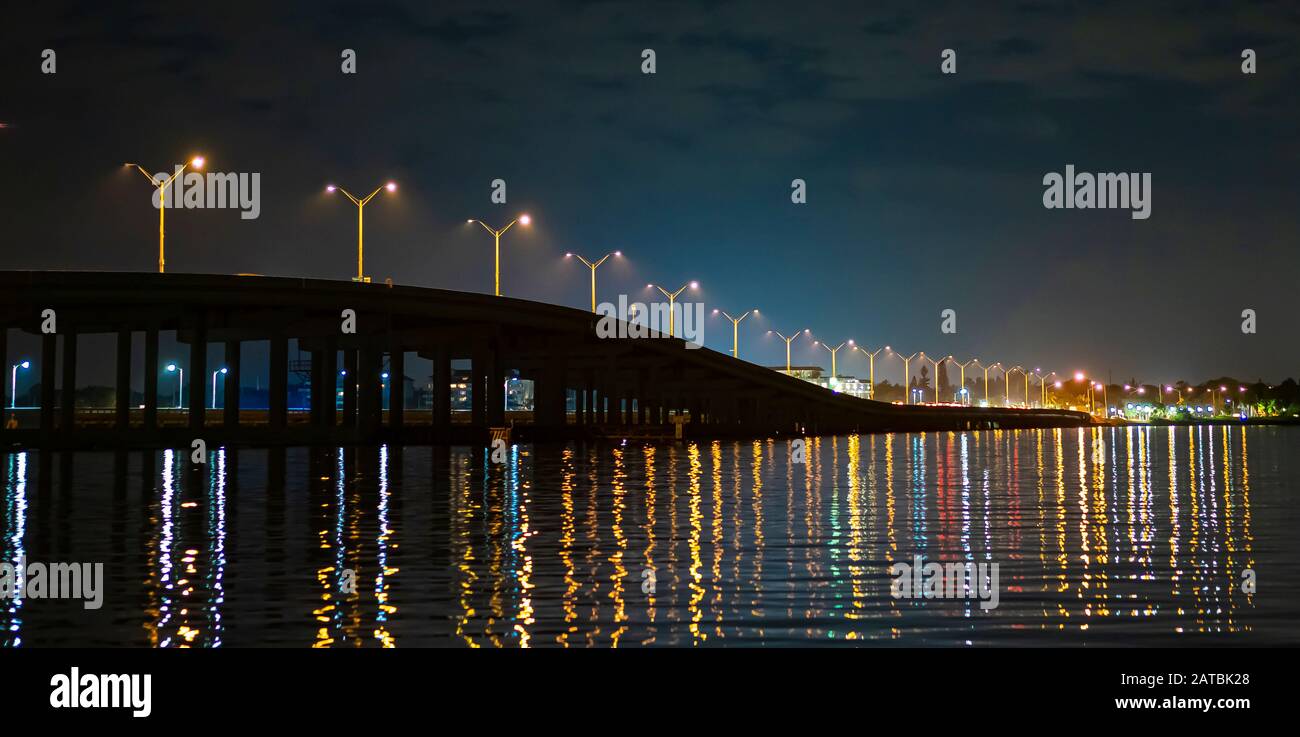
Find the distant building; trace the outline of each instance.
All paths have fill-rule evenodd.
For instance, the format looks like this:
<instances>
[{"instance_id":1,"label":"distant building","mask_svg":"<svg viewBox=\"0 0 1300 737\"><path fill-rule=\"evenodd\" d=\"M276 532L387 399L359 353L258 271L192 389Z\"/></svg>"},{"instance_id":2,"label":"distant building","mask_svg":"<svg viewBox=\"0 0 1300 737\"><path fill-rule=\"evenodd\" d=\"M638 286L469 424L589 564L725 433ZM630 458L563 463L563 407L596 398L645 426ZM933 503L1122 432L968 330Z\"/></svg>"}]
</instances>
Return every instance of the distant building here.
<instances>
[{"instance_id":1,"label":"distant building","mask_svg":"<svg viewBox=\"0 0 1300 737\"><path fill-rule=\"evenodd\" d=\"M823 368L819 366L792 366L788 373L784 366L767 367L767 368L802 379L810 381L814 381L822 376Z\"/></svg>"},{"instance_id":2,"label":"distant building","mask_svg":"<svg viewBox=\"0 0 1300 737\"><path fill-rule=\"evenodd\" d=\"M870 393L869 382L850 376L827 377L823 375L824 368L817 366L792 366L788 373L783 366L769 368L795 377L837 392L863 398L869 397Z\"/></svg>"}]
</instances>

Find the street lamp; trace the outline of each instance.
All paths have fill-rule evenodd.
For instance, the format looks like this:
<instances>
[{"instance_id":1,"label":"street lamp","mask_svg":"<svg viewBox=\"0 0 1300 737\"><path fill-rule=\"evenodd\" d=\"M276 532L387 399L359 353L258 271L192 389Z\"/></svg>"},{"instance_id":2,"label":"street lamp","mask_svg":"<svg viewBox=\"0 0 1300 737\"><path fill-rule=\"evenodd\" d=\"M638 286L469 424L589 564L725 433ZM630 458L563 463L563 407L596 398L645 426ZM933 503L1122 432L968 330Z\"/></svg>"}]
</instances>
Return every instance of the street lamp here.
<instances>
[{"instance_id":1,"label":"street lamp","mask_svg":"<svg viewBox=\"0 0 1300 737\"><path fill-rule=\"evenodd\" d=\"M1034 374L1034 376L1040 380L1040 392L1041 396L1040 401L1040 406L1046 408L1046 393L1045 389L1046 379L1057 374L1054 372L1050 372L1047 374L1040 374L1040 369L1036 368Z\"/></svg>"},{"instance_id":2,"label":"street lamp","mask_svg":"<svg viewBox=\"0 0 1300 737\"><path fill-rule=\"evenodd\" d=\"M922 355L920 351L916 352L910 356L905 357L886 346L886 351L899 357L904 362L904 376L903 385L905 393L905 404L910 404L910 373L909 369L910 361L919 355Z\"/></svg>"},{"instance_id":3,"label":"street lamp","mask_svg":"<svg viewBox=\"0 0 1300 737\"><path fill-rule=\"evenodd\" d=\"M1004 372L1004 385L1005 395L1004 406L1010 408L1009 391L1009 374L1020 371L1024 377L1024 384L1025 388L1024 397L1024 401L1027 408L1027 381L1028 375L1024 368L1018 366L1014 366Z\"/></svg>"},{"instance_id":4,"label":"street lamp","mask_svg":"<svg viewBox=\"0 0 1300 737\"><path fill-rule=\"evenodd\" d=\"M969 399L969 393L967 390L964 376L966 367L969 365L979 365L979 361L978 358L974 358L964 363L958 363L953 358L953 363L959 367L961 372L960 377L963 396Z\"/></svg>"},{"instance_id":5,"label":"street lamp","mask_svg":"<svg viewBox=\"0 0 1300 737\"><path fill-rule=\"evenodd\" d=\"M216 379L218 374L223 375L227 374L228 370L225 366L212 373L212 403L211 408L215 410L216 408L216 402L217 392Z\"/></svg>"},{"instance_id":6,"label":"street lamp","mask_svg":"<svg viewBox=\"0 0 1300 737\"><path fill-rule=\"evenodd\" d=\"M838 378L836 359L838 351L846 345L853 346L855 341L850 339L833 348L827 344L820 343L820 341L814 341L814 345L820 345L826 349L831 353L832 361L831 374L831 378L834 379Z\"/></svg>"},{"instance_id":7,"label":"street lamp","mask_svg":"<svg viewBox=\"0 0 1300 737\"><path fill-rule=\"evenodd\" d=\"M734 358L738 358L738 326L751 312L757 314L759 309L755 308L742 314L738 317L733 317L724 311L714 309L713 312L721 315L733 324L733 343L732 354Z\"/></svg>"},{"instance_id":8,"label":"street lamp","mask_svg":"<svg viewBox=\"0 0 1300 737\"><path fill-rule=\"evenodd\" d=\"M591 309L594 314L596 311L596 269L608 259L612 256L621 257L621 251L616 251L607 254L594 262L590 262L582 256L574 253L566 253L566 258L571 257L575 257L590 269L591 299Z\"/></svg>"},{"instance_id":9,"label":"street lamp","mask_svg":"<svg viewBox=\"0 0 1300 737\"><path fill-rule=\"evenodd\" d=\"M477 222L486 230L494 236L495 250L495 265L494 269L495 279L495 296L501 296L500 283L500 238L506 232L517 222L525 226L531 223L530 215L523 214L499 229L494 229L480 220L470 219L466 222L470 224ZM594 272L593 274L593 286L594 284Z\"/></svg>"},{"instance_id":10,"label":"street lamp","mask_svg":"<svg viewBox=\"0 0 1300 737\"><path fill-rule=\"evenodd\" d=\"M984 396L985 406L989 406L988 387L988 372L992 369L996 369L1001 368L1004 372L1004 385L1006 382L1007 371L999 362L983 368L984 370Z\"/></svg>"},{"instance_id":11,"label":"street lamp","mask_svg":"<svg viewBox=\"0 0 1300 737\"><path fill-rule=\"evenodd\" d=\"M159 273L165 273L165 229L166 191L168 186L190 166L197 170L202 169L206 160L201 156L196 156L179 168L169 177L164 178L161 174L156 178L137 164L128 162L122 166L129 167L134 167L142 173L156 188L158 198L159 220L159 252L158 269Z\"/></svg>"},{"instance_id":12,"label":"street lamp","mask_svg":"<svg viewBox=\"0 0 1300 737\"><path fill-rule=\"evenodd\" d=\"M183 379L184 373L183 368L179 368L175 363L169 363L166 367L166 372L174 372L178 373L178 378L177 401L176 408L178 409L182 407L183 392Z\"/></svg>"},{"instance_id":13,"label":"street lamp","mask_svg":"<svg viewBox=\"0 0 1300 737\"><path fill-rule=\"evenodd\" d=\"M887 349L887 347L878 348L875 352L868 352L865 348L857 347L858 350L868 356L869 360L869 388L868 397L874 400L874 359L877 354Z\"/></svg>"},{"instance_id":14,"label":"street lamp","mask_svg":"<svg viewBox=\"0 0 1300 737\"><path fill-rule=\"evenodd\" d=\"M359 198L353 195L346 190L331 184L326 187L327 193L340 192L358 207L358 255L357 276L352 279L357 282L369 282L371 278L364 276L363 261L364 248L363 243L363 218L364 206L374 197L382 191L395 192L398 186L392 181L378 188L365 197Z\"/></svg>"},{"instance_id":15,"label":"street lamp","mask_svg":"<svg viewBox=\"0 0 1300 737\"><path fill-rule=\"evenodd\" d=\"M934 368L934 382L935 402L937 405L940 401L939 391L938 370L939 365L953 357L948 356L935 361L922 351L920 356L927 362L932 364Z\"/></svg>"},{"instance_id":16,"label":"street lamp","mask_svg":"<svg viewBox=\"0 0 1300 737\"><path fill-rule=\"evenodd\" d=\"M806 329L798 331L787 337L777 331L769 330L769 333L775 334L785 342L786 350L786 374L791 375L791 362L790 358L791 352L790 348L792 341L801 335L810 334L810 329Z\"/></svg>"},{"instance_id":17,"label":"street lamp","mask_svg":"<svg viewBox=\"0 0 1300 737\"><path fill-rule=\"evenodd\" d=\"M692 281L671 293L663 288L653 284L648 284L646 288L654 288L661 292L669 301L670 337L675 337L675 312L674 307L676 298L687 289L698 289L698 282Z\"/></svg>"},{"instance_id":18,"label":"street lamp","mask_svg":"<svg viewBox=\"0 0 1300 737\"><path fill-rule=\"evenodd\" d=\"M17 371L20 367L25 370L30 368L30 361L25 360L12 366L11 377L11 409L16 407L16 379Z\"/></svg>"}]
</instances>

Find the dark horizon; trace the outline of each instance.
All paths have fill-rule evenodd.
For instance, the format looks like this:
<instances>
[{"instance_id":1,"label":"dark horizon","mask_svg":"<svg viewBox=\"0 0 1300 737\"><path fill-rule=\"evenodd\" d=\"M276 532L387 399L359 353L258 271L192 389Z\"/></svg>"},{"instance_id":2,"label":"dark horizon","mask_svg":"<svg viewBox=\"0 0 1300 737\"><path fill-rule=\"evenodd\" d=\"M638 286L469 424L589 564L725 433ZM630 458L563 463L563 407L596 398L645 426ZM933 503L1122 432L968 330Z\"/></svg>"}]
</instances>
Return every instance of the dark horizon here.
<instances>
[{"instance_id":1,"label":"dark horizon","mask_svg":"<svg viewBox=\"0 0 1300 737\"><path fill-rule=\"evenodd\" d=\"M1026 3L994 12L941 3L926 11L811 5L793 19L748 3L607 3L524 4L487 12L470 3L431 9L397 3L262 8L256 21L228 13L163 13L142 5L112 13L49 5L5 25L0 110L8 247L0 250L0 269L155 270L157 224L147 184L124 161L159 172L202 152L211 171L261 174L260 216L244 221L236 210L183 210L167 213L168 271L350 278L355 270L355 219L351 205L323 193L326 183L367 191L392 179L400 189L366 207L367 270L378 281L492 293L491 238L466 218L502 223L525 211L536 221L503 239L503 290L507 295L585 308L588 270L562 257L570 250L592 258L617 248L627 256L600 269L600 299L648 298L644 284L699 281L706 308L763 313L741 325L741 357L764 366L784 362L783 344L763 332L810 327L816 338L1095 374L1156 384L1223 376L1276 383L1296 375L1300 348L1289 329L1297 270L1295 86L1300 69L1291 47L1300 16L1283 2L1194 9L1104 4L1077 11L1052 3ZM1122 210L1046 210L1042 179L1069 164L1084 172L1151 172L1151 217L1138 221ZM731 325L711 317L704 335L709 348L729 350ZM793 361L827 367L826 352L799 340ZM841 373L866 375L866 358L841 354ZM957 310L957 335L939 333L943 309ZM357 75L340 73L340 51L357 51ZM507 180L508 204L491 204L491 181ZM1258 53L1258 73L1241 74L1242 48ZM944 48L957 50L957 74L939 72ZM44 48L57 51L57 74L40 73ZM790 203L790 183L806 180L807 204ZM1258 333L1243 335L1241 311L1256 310ZM640 73L644 48L656 49L656 74Z\"/></svg>"}]
</instances>

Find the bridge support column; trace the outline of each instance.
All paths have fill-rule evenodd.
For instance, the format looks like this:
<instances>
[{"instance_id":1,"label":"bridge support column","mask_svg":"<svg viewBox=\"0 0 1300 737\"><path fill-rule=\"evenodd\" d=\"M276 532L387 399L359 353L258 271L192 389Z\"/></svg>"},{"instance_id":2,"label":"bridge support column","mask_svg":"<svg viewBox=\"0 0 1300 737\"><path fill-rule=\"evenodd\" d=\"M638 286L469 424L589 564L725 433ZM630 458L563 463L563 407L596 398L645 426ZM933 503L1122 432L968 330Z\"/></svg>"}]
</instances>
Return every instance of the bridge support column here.
<instances>
[{"instance_id":1,"label":"bridge support column","mask_svg":"<svg viewBox=\"0 0 1300 737\"><path fill-rule=\"evenodd\" d=\"M159 362L159 350L158 331L156 327L149 327L145 332L145 358L143 370L144 374L144 394L143 427L146 432L157 430L158 388L158 382L160 369Z\"/></svg>"},{"instance_id":2,"label":"bridge support column","mask_svg":"<svg viewBox=\"0 0 1300 737\"><path fill-rule=\"evenodd\" d=\"M43 436L53 435L55 420L55 394L57 349L56 338L55 334L43 334L42 339L40 407L40 420L41 432Z\"/></svg>"},{"instance_id":3,"label":"bridge support column","mask_svg":"<svg viewBox=\"0 0 1300 737\"><path fill-rule=\"evenodd\" d=\"M642 426L646 425L648 416L647 397L647 387L649 379L647 369L640 369L637 374L635 395L637 408L637 424Z\"/></svg>"},{"instance_id":4,"label":"bridge support column","mask_svg":"<svg viewBox=\"0 0 1300 737\"><path fill-rule=\"evenodd\" d=\"M390 349L389 368L389 427L396 429L402 428L404 423L404 406L405 394L404 390L405 354L402 347L394 343Z\"/></svg>"},{"instance_id":5,"label":"bridge support column","mask_svg":"<svg viewBox=\"0 0 1300 737\"><path fill-rule=\"evenodd\" d=\"M117 331L117 341L115 359L116 368L115 387L115 426L118 431L124 431L129 428L130 420L130 378L132 334L128 328Z\"/></svg>"},{"instance_id":6,"label":"bridge support column","mask_svg":"<svg viewBox=\"0 0 1300 737\"><path fill-rule=\"evenodd\" d=\"M575 424L586 426L587 422L586 414L587 408L587 392L584 385L575 391Z\"/></svg>"},{"instance_id":7,"label":"bridge support column","mask_svg":"<svg viewBox=\"0 0 1300 737\"><path fill-rule=\"evenodd\" d=\"M288 338L282 335L273 335L270 340L270 352L268 388L269 425L274 431L286 428L287 418L287 384L288 362Z\"/></svg>"},{"instance_id":8,"label":"bridge support column","mask_svg":"<svg viewBox=\"0 0 1300 737\"><path fill-rule=\"evenodd\" d=\"M193 330L191 337L189 362L192 374L189 387L189 427L192 432L202 432L205 422L205 391L208 382L207 361L207 337L206 326L200 322Z\"/></svg>"},{"instance_id":9,"label":"bridge support column","mask_svg":"<svg viewBox=\"0 0 1300 737\"><path fill-rule=\"evenodd\" d=\"M475 347L471 357L470 381L471 389L471 422L476 427L484 427L487 423L486 411L488 404L486 397L488 390L487 386L489 373L486 369L487 359L485 347Z\"/></svg>"},{"instance_id":10,"label":"bridge support column","mask_svg":"<svg viewBox=\"0 0 1300 737\"><path fill-rule=\"evenodd\" d=\"M323 354L321 350L314 350L310 352L309 365L309 410L310 426L317 427L322 426L323 404L322 397L324 393L323 364Z\"/></svg>"},{"instance_id":11,"label":"bridge support column","mask_svg":"<svg viewBox=\"0 0 1300 737\"><path fill-rule=\"evenodd\" d=\"M9 382L0 381L3 387L0 387L0 433L3 433L8 418L10 399L9 395L11 388ZM0 357L7 357L7 350L8 326L0 326ZM16 401L12 402L16 405Z\"/></svg>"},{"instance_id":12,"label":"bridge support column","mask_svg":"<svg viewBox=\"0 0 1300 737\"><path fill-rule=\"evenodd\" d=\"M432 421L435 439L449 431L451 418L451 396L450 392L451 374L451 360L449 347L441 344L434 347L431 376L432 388Z\"/></svg>"},{"instance_id":13,"label":"bridge support column","mask_svg":"<svg viewBox=\"0 0 1300 737\"><path fill-rule=\"evenodd\" d=\"M358 368L357 361L358 353L356 349L344 349L344 354L342 370L343 412L342 423L345 427L355 429L357 425L357 407L358 395L357 376Z\"/></svg>"},{"instance_id":14,"label":"bridge support column","mask_svg":"<svg viewBox=\"0 0 1300 737\"><path fill-rule=\"evenodd\" d=\"M505 401L504 376L501 367L500 356L495 346L487 351L486 377L487 385L486 398L487 402L486 417L489 426L499 427L505 425L505 412L504 405Z\"/></svg>"},{"instance_id":15,"label":"bridge support column","mask_svg":"<svg viewBox=\"0 0 1300 737\"><path fill-rule=\"evenodd\" d=\"M241 363L242 345L238 339L228 339L225 346L225 361L227 372L225 376L224 387L223 417L225 426L230 429L238 428L241 403Z\"/></svg>"},{"instance_id":16,"label":"bridge support column","mask_svg":"<svg viewBox=\"0 0 1300 737\"><path fill-rule=\"evenodd\" d=\"M557 368L552 361L534 375L534 426L540 428L553 428L565 425L564 407L566 398L563 383L563 368Z\"/></svg>"},{"instance_id":17,"label":"bridge support column","mask_svg":"<svg viewBox=\"0 0 1300 737\"><path fill-rule=\"evenodd\" d=\"M357 378L359 388L358 395L359 429L362 438L371 438L378 432L382 423L382 394L381 363L379 351L374 347L366 344L359 352Z\"/></svg>"},{"instance_id":18,"label":"bridge support column","mask_svg":"<svg viewBox=\"0 0 1300 737\"><path fill-rule=\"evenodd\" d=\"M337 425L338 381L338 359L337 340L329 337L321 351L321 407L320 421L322 427L333 428Z\"/></svg>"},{"instance_id":19,"label":"bridge support column","mask_svg":"<svg viewBox=\"0 0 1300 737\"><path fill-rule=\"evenodd\" d=\"M60 432L69 435L75 430L76 408L77 333L75 327L63 332L62 383L60 402Z\"/></svg>"}]
</instances>

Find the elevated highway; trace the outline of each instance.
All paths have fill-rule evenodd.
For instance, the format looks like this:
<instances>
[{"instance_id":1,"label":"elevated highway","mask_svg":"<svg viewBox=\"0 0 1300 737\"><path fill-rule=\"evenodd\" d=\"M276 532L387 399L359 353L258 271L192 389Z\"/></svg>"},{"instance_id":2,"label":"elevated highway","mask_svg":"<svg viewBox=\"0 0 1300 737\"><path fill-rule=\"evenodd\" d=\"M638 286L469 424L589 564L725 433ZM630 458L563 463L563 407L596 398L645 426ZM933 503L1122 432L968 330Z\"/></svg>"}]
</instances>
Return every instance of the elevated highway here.
<instances>
[{"instance_id":1,"label":"elevated highway","mask_svg":"<svg viewBox=\"0 0 1300 737\"><path fill-rule=\"evenodd\" d=\"M506 426L504 383L509 370L534 382L535 411L510 414L516 437L537 440L619 435L671 436L679 423L685 437L760 437L797 434L1071 427L1089 424L1087 413L1058 410L900 406L843 395L709 349L688 348L683 340L664 336L634 339L598 338L595 314L570 308L505 297L417 287L279 277L99 272L0 271L0 325L38 335L39 408L34 426L3 430L5 444L33 447L143 446L202 438L211 443L282 444L320 442L480 442L491 428ZM185 385L188 409L159 421L159 332L173 331L188 351L187 366L209 366L208 351L222 350L226 400L219 410L204 409L209 385L202 371ZM116 383L111 419L75 407L78 362L114 363ZM382 370L402 378L409 353L432 361L432 407L403 407L402 391L395 391L384 410ZM268 409L241 410L239 386L252 383L240 364L243 347L252 340L269 343ZM297 414L288 409L289 340L311 355L303 367L312 389L310 409ZM469 359L472 409L466 422L454 422L451 407L452 360ZM78 355L78 337L99 332L116 336L116 355ZM143 340L143 406L132 406L132 353ZM55 317L55 333L41 332L50 314ZM339 373L344 370L341 409L337 400Z\"/></svg>"}]
</instances>

